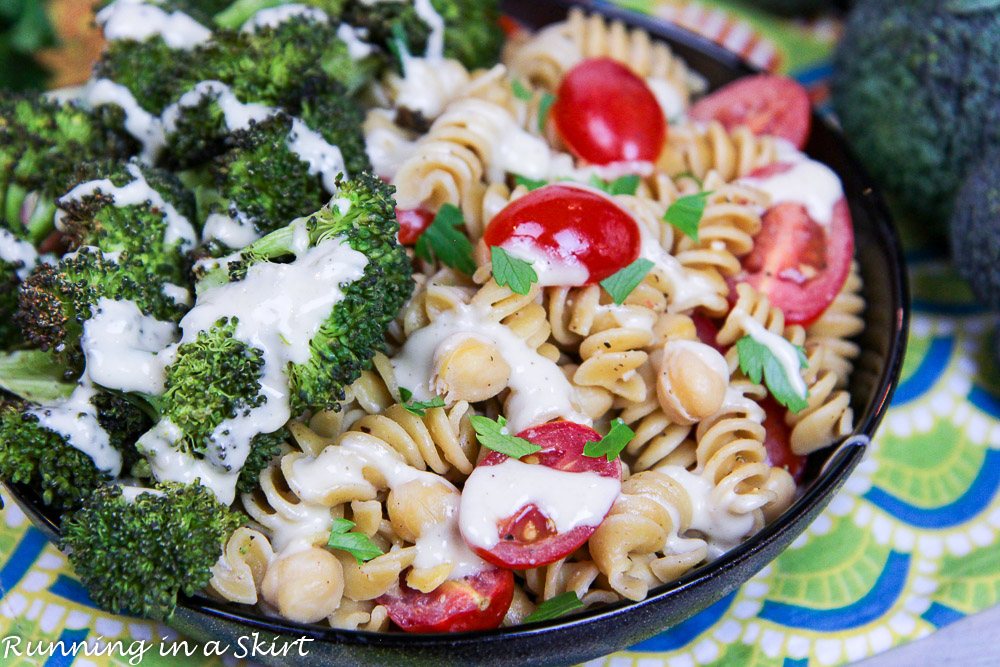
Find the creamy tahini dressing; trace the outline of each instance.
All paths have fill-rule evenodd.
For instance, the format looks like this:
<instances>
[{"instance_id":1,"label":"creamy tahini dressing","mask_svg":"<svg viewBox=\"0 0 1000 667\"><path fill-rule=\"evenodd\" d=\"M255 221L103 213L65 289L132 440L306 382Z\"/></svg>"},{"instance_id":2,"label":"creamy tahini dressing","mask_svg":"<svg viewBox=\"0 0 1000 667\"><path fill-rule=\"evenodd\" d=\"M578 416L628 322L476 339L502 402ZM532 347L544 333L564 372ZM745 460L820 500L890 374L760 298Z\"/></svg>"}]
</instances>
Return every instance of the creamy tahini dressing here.
<instances>
[{"instance_id":1,"label":"creamy tahini dressing","mask_svg":"<svg viewBox=\"0 0 1000 667\"><path fill-rule=\"evenodd\" d=\"M187 484L192 484L198 481L213 492L222 503L229 505L235 500L235 489L239 474L239 468L228 470L214 465L207 460L197 458L191 454L178 449L179 444L183 438L183 431L169 420L163 419L140 438L136 445L138 450L146 457L155 478L162 482L169 481Z\"/></svg>"},{"instance_id":2,"label":"creamy tahini dressing","mask_svg":"<svg viewBox=\"0 0 1000 667\"><path fill-rule=\"evenodd\" d=\"M692 516L688 531L696 531L708 546L708 559L713 560L740 544L743 539L752 532L754 525L753 513L735 514L725 510L713 497L716 487L711 481L680 466L669 465L656 468L657 472L667 475L684 488L691 502ZM673 549L675 553L687 553L693 549L689 539L677 536L666 546ZM667 507L675 519L677 525L676 509Z\"/></svg>"},{"instance_id":3,"label":"creamy tahini dressing","mask_svg":"<svg viewBox=\"0 0 1000 667\"><path fill-rule=\"evenodd\" d=\"M316 459L301 458L295 461L287 480L292 491L306 502L318 504L337 489L350 485L368 489L373 494L377 489L364 474L366 470L375 471L375 479L383 479L389 490L414 481L428 486L443 485L451 492L444 516L434 528L421 533L415 544L417 553L414 563L416 568L427 569L446 564L452 565L449 579L460 578L493 567L484 562L469 549L459 530L459 494L457 489L444 478L433 473L418 470L406 464L397 453L386 446L374 446L369 442L348 438L342 439L341 444L325 448Z\"/></svg>"},{"instance_id":4,"label":"creamy tahini dressing","mask_svg":"<svg viewBox=\"0 0 1000 667\"><path fill-rule=\"evenodd\" d=\"M808 391L806 383L801 374L802 366L798 351L794 345L783 337L768 330L761 324L747 313L741 311L736 313L737 321L747 334L756 342L767 347L778 361L782 367L795 393L802 398L806 398Z\"/></svg>"},{"instance_id":5,"label":"creamy tahini dressing","mask_svg":"<svg viewBox=\"0 0 1000 667\"><path fill-rule=\"evenodd\" d=\"M293 3L264 9L258 11L240 28L244 32L255 32L261 28L275 28L293 18L302 17L318 23L329 23L329 16L320 9L301 4Z\"/></svg>"},{"instance_id":6,"label":"creamy tahini dressing","mask_svg":"<svg viewBox=\"0 0 1000 667\"><path fill-rule=\"evenodd\" d=\"M182 249L190 249L195 245L197 238L193 226L172 204L164 200L161 194L152 188L146 180L139 166L135 164L129 164L126 168L134 180L122 187L117 187L108 179L103 179L81 183L59 198L58 202L79 201L99 190L106 195L112 197L115 206L119 208L146 203L158 208L162 211L166 219L167 224L164 234L164 241L169 244L181 241ZM62 216L57 212L55 221L58 228Z\"/></svg>"},{"instance_id":7,"label":"creamy tahini dressing","mask_svg":"<svg viewBox=\"0 0 1000 667\"><path fill-rule=\"evenodd\" d=\"M111 446L108 434L100 425L97 419L97 410L90 400L98 393L85 374L74 391L68 398L29 409L28 413L36 416L41 426L63 436L70 445L90 457L97 468L116 478L121 471L122 459L120 452Z\"/></svg>"},{"instance_id":8,"label":"creamy tahini dressing","mask_svg":"<svg viewBox=\"0 0 1000 667\"><path fill-rule=\"evenodd\" d=\"M462 534L469 543L476 547L490 549L500 542L498 523L514 515L523 507L533 505L552 522L559 533L565 533L581 526L595 527L601 523L620 493L621 482L616 479L602 476L594 472L567 472L511 458L497 465L476 467L467 480L462 492L459 519Z\"/></svg>"},{"instance_id":9,"label":"creamy tahini dressing","mask_svg":"<svg viewBox=\"0 0 1000 667\"><path fill-rule=\"evenodd\" d=\"M439 116L448 103L455 99L459 92L469 81L469 74L459 62L449 59L420 58L404 53L402 57L403 77L389 75L389 86L393 92L393 103L395 107L404 107L421 113L430 120Z\"/></svg>"},{"instance_id":10,"label":"creamy tahini dressing","mask_svg":"<svg viewBox=\"0 0 1000 667\"><path fill-rule=\"evenodd\" d=\"M826 165L810 158L796 149L792 144L784 140L778 139L778 161L793 164L792 168L782 173L772 175L765 178L742 177L738 182L767 193L770 197L771 206L786 202L798 203L804 206L811 219L827 228L832 222L834 206L844 195L842 184L836 173Z\"/></svg>"},{"instance_id":11,"label":"creamy tahini dressing","mask_svg":"<svg viewBox=\"0 0 1000 667\"><path fill-rule=\"evenodd\" d=\"M23 281L39 261L38 253L30 242L19 239L7 230L0 228L0 259L13 264L22 263L22 267L16 270L18 277Z\"/></svg>"},{"instance_id":12,"label":"creamy tahini dressing","mask_svg":"<svg viewBox=\"0 0 1000 667\"><path fill-rule=\"evenodd\" d=\"M164 349L176 340L179 332L173 323L159 321L149 315L143 315L136 304L130 301L116 301L103 297L95 304L93 317L85 322L81 345L85 354L87 374L92 381L106 388L130 392L140 392L156 395L163 393L165 367L173 360L173 350Z\"/></svg>"},{"instance_id":13,"label":"creamy tahini dressing","mask_svg":"<svg viewBox=\"0 0 1000 667\"><path fill-rule=\"evenodd\" d=\"M234 131L248 128L252 122L259 122L268 118L276 112L274 108L255 103L242 103L235 95L229 86L219 81L207 80L198 83L175 102L166 108L162 115L162 122L165 132L170 133L176 132L178 119L184 109L195 107L207 98L214 99L222 110L228 130Z\"/></svg>"},{"instance_id":14,"label":"creamy tahini dressing","mask_svg":"<svg viewBox=\"0 0 1000 667\"><path fill-rule=\"evenodd\" d=\"M435 350L454 334L467 333L493 344L511 369L509 384L511 391L505 411L510 415L510 431L516 432L560 417L570 421L589 425L592 421L577 408L575 391L557 364L540 355L504 325L488 320L488 313L473 306L461 304L441 314L428 326L413 332L399 352L391 360L398 385L411 389L414 400L430 400L435 394L436 380L434 366Z\"/></svg>"},{"instance_id":15,"label":"creamy tahini dressing","mask_svg":"<svg viewBox=\"0 0 1000 667\"><path fill-rule=\"evenodd\" d=\"M362 59L370 55L375 51L375 47L363 39L367 37L366 30L356 28L346 23L343 23L338 26L337 33L337 37L343 41L347 47L349 57L355 60Z\"/></svg>"},{"instance_id":16,"label":"creamy tahini dressing","mask_svg":"<svg viewBox=\"0 0 1000 667\"><path fill-rule=\"evenodd\" d=\"M335 194L340 191L336 184L337 177L342 174L347 175L344 159L339 147L330 144L317 132L311 129L299 119L293 119L288 145L289 149L295 153L305 162L309 164L309 174L320 174L325 189L331 194Z\"/></svg>"},{"instance_id":17,"label":"creamy tahini dressing","mask_svg":"<svg viewBox=\"0 0 1000 667\"><path fill-rule=\"evenodd\" d=\"M160 7L142 0L117 0L96 14L96 22L103 30L104 37L109 41L122 40L133 40L141 42L153 36L161 36L169 47L178 49L189 50L210 40L213 32L189 16L179 11L169 13Z\"/></svg>"},{"instance_id":18,"label":"creamy tahini dressing","mask_svg":"<svg viewBox=\"0 0 1000 667\"><path fill-rule=\"evenodd\" d=\"M142 144L143 148L140 157L145 163L153 163L166 143L165 133L160 119L142 108L127 87L107 79L97 79L89 82L86 86L81 101L91 108L107 105L119 106L125 113L124 127L126 131Z\"/></svg>"},{"instance_id":19,"label":"creamy tahini dressing","mask_svg":"<svg viewBox=\"0 0 1000 667\"><path fill-rule=\"evenodd\" d=\"M538 283L542 286L579 286L585 284L590 277L589 270L572 254L572 250L584 250L586 242L571 230L565 230L555 235L560 248L568 251L558 257L553 257L549 251L540 249L534 241L544 230L536 222L518 225L518 235L507 240L501 246L511 255L530 263L538 278Z\"/></svg>"},{"instance_id":20,"label":"creamy tahini dressing","mask_svg":"<svg viewBox=\"0 0 1000 667\"><path fill-rule=\"evenodd\" d=\"M291 418L287 365L307 362L312 354L310 342L343 296L342 286L362 277L368 258L336 237L300 253L296 260L290 264L259 263L250 267L244 280L210 288L200 293L196 304L180 323L183 334L181 343L193 342L199 332L210 330L223 316L237 320L234 337L261 352L264 363L259 381L265 401L261 406L242 412L218 425L212 435L214 445L202 463L171 455L155 466L160 480L189 481L207 466L216 468L210 480L202 479L221 499L234 498L236 475L249 454L250 442L257 434L275 432ZM162 433L148 433L140 439L141 446L157 457L171 447L170 435L179 436L179 432L165 427ZM193 462L197 464L197 474L191 471ZM235 475L223 474L229 468Z\"/></svg>"}]
</instances>

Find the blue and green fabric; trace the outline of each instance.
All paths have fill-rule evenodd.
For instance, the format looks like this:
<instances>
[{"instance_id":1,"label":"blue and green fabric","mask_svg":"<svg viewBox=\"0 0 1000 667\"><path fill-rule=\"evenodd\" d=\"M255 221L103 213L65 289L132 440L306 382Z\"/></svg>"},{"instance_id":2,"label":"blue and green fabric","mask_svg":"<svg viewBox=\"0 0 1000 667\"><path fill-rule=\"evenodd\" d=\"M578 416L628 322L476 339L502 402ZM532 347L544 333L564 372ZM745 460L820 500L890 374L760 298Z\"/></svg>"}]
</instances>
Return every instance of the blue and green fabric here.
<instances>
[{"instance_id":1,"label":"blue and green fabric","mask_svg":"<svg viewBox=\"0 0 1000 667\"><path fill-rule=\"evenodd\" d=\"M908 257L914 296L913 322L902 382L870 454L829 507L794 545L743 587L695 617L627 651L594 661L594 665L647 667L709 665L713 667L798 667L849 663L931 633L956 620L1000 602L1000 370L987 351L998 320L977 308L944 259L916 241L917 234L905 234L912 247ZM62 555L32 526L16 507L8 502L0 521L0 637L16 636L33 641L77 640L174 642L176 634L159 624L106 614L93 606ZM821 18L808 24L770 19L735 2L720 0L629 0L623 4L692 26L757 60L762 66L789 71L814 87L821 101L827 56L837 34L836 23ZM11 667L126 667L127 657L56 657L9 657L2 664ZM147 653L142 666L245 667L246 661L204 657L199 651L186 658L160 657L158 649Z\"/></svg>"}]
</instances>

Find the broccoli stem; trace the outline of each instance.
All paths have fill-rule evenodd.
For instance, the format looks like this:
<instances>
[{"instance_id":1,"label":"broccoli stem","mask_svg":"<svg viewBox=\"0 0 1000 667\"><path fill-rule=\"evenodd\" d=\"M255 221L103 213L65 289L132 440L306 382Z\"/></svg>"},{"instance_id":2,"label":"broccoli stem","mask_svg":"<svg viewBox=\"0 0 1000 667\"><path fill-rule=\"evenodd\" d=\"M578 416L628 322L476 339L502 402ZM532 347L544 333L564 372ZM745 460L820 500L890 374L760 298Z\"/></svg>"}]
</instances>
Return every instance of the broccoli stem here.
<instances>
[{"instance_id":1,"label":"broccoli stem","mask_svg":"<svg viewBox=\"0 0 1000 667\"><path fill-rule=\"evenodd\" d=\"M47 197L40 196L29 219L26 221L25 226L30 240L36 247L53 231L53 222L56 206L55 201Z\"/></svg>"},{"instance_id":2,"label":"broccoli stem","mask_svg":"<svg viewBox=\"0 0 1000 667\"><path fill-rule=\"evenodd\" d=\"M12 230L24 226L21 219L21 210L24 202L28 194L28 190L24 187L16 183L12 183L7 187L6 198L4 204L4 218Z\"/></svg>"}]
</instances>

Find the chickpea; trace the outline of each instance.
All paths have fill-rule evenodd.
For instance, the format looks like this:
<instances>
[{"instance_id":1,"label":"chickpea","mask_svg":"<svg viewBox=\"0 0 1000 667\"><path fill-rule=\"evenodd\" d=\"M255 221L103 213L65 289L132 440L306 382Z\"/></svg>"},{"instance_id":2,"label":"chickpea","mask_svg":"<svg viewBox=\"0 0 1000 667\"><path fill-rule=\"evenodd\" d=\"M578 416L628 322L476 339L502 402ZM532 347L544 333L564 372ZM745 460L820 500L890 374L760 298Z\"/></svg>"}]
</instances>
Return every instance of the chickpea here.
<instances>
[{"instance_id":1,"label":"chickpea","mask_svg":"<svg viewBox=\"0 0 1000 667\"><path fill-rule=\"evenodd\" d=\"M674 422L680 424L691 424L709 417L720 409L725 399L729 376L725 359L714 349L701 343L689 341L673 341L664 346L659 375L657 379L657 397L666 415Z\"/></svg>"},{"instance_id":2,"label":"chickpea","mask_svg":"<svg viewBox=\"0 0 1000 667\"><path fill-rule=\"evenodd\" d=\"M420 481L412 481L396 487L389 493L386 504L389 518L398 535L406 541L413 542L426 530L441 523L448 516L457 511L459 497L455 490L444 484L427 484Z\"/></svg>"},{"instance_id":3,"label":"chickpea","mask_svg":"<svg viewBox=\"0 0 1000 667\"><path fill-rule=\"evenodd\" d=\"M265 574L262 586L262 593L265 600L276 607L282 616L293 621L312 623L325 619L339 607L344 592L344 578L342 565L332 553L315 546L278 559L269 566Z\"/></svg>"},{"instance_id":4,"label":"chickpea","mask_svg":"<svg viewBox=\"0 0 1000 667\"><path fill-rule=\"evenodd\" d=\"M510 378L511 369L496 346L489 342L467 334L456 334L439 345L435 353L436 388L441 393L445 393L447 402L462 400L472 402L484 401L495 396L506 388Z\"/></svg>"}]
</instances>

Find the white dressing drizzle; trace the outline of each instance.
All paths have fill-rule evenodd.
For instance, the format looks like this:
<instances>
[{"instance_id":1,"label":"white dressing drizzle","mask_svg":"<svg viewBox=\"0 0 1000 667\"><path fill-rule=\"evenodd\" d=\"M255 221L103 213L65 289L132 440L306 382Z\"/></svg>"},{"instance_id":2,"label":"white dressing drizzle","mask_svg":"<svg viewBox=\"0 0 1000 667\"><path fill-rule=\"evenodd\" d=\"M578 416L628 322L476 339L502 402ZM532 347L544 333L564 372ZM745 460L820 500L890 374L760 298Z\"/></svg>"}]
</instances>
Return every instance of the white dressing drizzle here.
<instances>
[{"instance_id":1,"label":"white dressing drizzle","mask_svg":"<svg viewBox=\"0 0 1000 667\"><path fill-rule=\"evenodd\" d=\"M173 350L164 349L176 340L179 332L173 323L159 321L149 315L143 315L136 304L130 301L115 301L102 296L93 309L95 314L84 323L81 344L85 355L87 372L92 381L106 388L128 392L137 391L155 395L163 393L165 367L173 360Z\"/></svg>"},{"instance_id":2,"label":"white dressing drizzle","mask_svg":"<svg viewBox=\"0 0 1000 667\"><path fill-rule=\"evenodd\" d=\"M443 60L445 23L443 19L434 8L430 0L414 0L414 9L416 13L431 29L427 41L425 56L428 60L439 61Z\"/></svg>"},{"instance_id":3,"label":"white dressing drizzle","mask_svg":"<svg viewBox=\"0 0 1000 667\"><path fill-rule=\"evenodd\" d=\"M656 471L670 477L686 491L691 502L692 516L689 530L697 532L708 545L708 559L713 560L735 547L753 530L754 518L752 513L736 514L727 511L712 498L716 486L699 474L690 472L681 466L669 465L658 467ZM667 549L673 549L675 553L686 553L692 550L691 540L681 536L668 542ZM675 526L677 520L675 508L666 507L675 517Z\"/></svg>"},{"instance_id":4,"label":"white dressing drizzle","mask_svg":"<svg viewBox=\"0 0 1000 667\"><path fill-rule=\"evenodd\" d=\"M207 460L197 458L191 454L179 449L183 436L181 429L167 419L162 419L153 428L142 436L136 444L138 450L146 457L155 478L162 482L170 481L186 484L193 484L197 481L212 491L223 504L230 505L235 499L235 489L239 474L239 468L228 470L214 465Z\"/></svg>"},{"instance_id":5,"label":"white dressing drizzle","mask_svg":"<svg viewBox=\"0 0 1000 667\"><path fill-rule=\"evenodd\" d=\"M363 29L356 28L347 23L343 23L338 26L337 33L337 37L343 41L347 47L349 57L355 60L362 59L372 54L376 48L373 45L363 40L367 36L367 32Z\"/></svg>"},{"instance_id":6,"label":"white dressing drizzle","mask_svg":"<svg viewBox=\"0 0 1000 667\"><path fill-rule=\"evenodd\" d=\"M541 249L532 241L544 231L538 223L526 223L518 226L518 235L508 239L501 246L513 256L531 263L538 277L538 283L542 286L579 286L585 284L590 276L589 270L570 251L584 249L586 242L571 230L565 230L558 233L556 239L559 243L559 248L566 252L554 258L549 251Z\"/></svg>"},{"instance_id":7,"label":"white dressing drizzle","mask_svg":"<svg viewBox=\"0 0 1000 667\"><path fill-rule=\"evenodd\" d=\"M409 139L399 130L394 128L392 122L396 112L389 109L372 109L368 114L381 115L389 121L388 123L376 122L366 128L365 137L366 151L376 174L390 180L394 178L401 164L407 160L416 150L417 142Z\"/></svg>"},{"instance_id":8,"label":"white dressing drizzle","mask_svg":"<svg viewBox=\"0 0 1000 667\"><path fill-rule=\"evenodd\" d=\"M398 384L412 390L414 400L428 400L436 395L434 388L437 383L434 368L435 350L452 336L459 333L470 334L495 345L511 369L509 384L511 391L505 412L510 415L510 431L515 433L558 417L588 425L592 421L577 408L575 391L557 364L540 355L507 327L488 319L488 312L470 305L461 304L441 314L429 325L412 333L397 355L391 361Z\"/></svg>"},{"instance_id":9,"label":"white dressing drizzle","mask_svg":"<svg viewBox=\"0 0 1000 667\"><path fill-rule=\"evenodd\" d=\"M79 201L99 190L104 194L113 198L115 206L120 207L147 203L161 210L166 218L167 225L164 234L164 241L169 244L180 241L183 249L192 248L196 242L196 234L193 227L186 217L179 213L172 204L164 200L161 194L152 188L146 180L139 166L135 164L129 164L126 168L134 180L122 187L117 187L108 179L102 179L79 184L59 199L59 204L71 201ZM58 227L61 217L57 211L56 224Z\"/></svg>"},{"instance_id":10,"label":"white dressing drizzle","mask_svg":"<svg viewBox=\"0 0 1000 667\"><path fill-rule=\"evenodd\" d=\"M198 83L191 89L182 95L177 101L166 108L161 116L164 129L167 133L175 133L180 115L184 109L196 106L206 98L213 98L222 110L227 127L230 131L234 131L248 128L252 122L259 122L275 114L275 109L256 103L242 103L235 95L229 86L219 81L207 80Z\"/></svg>"},{"instance_id":11,"label":"white dressing drizzle","mask_svg":"<svg viewBox=\"0 0 1000 667\"><path fill-rule=\"evenodd\" d=\"M778 161L793 164L791 168L784 172L763 178L746 177L739 179L739 183L753 187L770 195L771 206L785 202L802 203L811 219L827 228L832 222L834 206L845 195L838 175L826 165L810 158L798 150L789 142L777 138L778 148Z\"/></svg>"},{"instance_id":12,"label":"white dressing drizzle","mask_svg":"<svg viewBox=\"0 0 1000 667\"><path fill-rule=\"evenodd\" d=\"M747 334L756 342L767 347L778 361L782 367L794 392L801 398L806 398L808 391L806 383L801 374L801 361L798 351L793 344L781 336L770 331L743 310L735 313L737 321Z\"/></svg>"},{"instance_id":13,"label":"white dressing drizzle","mask_svg":"<svg viewBox=\"0 0 1000 667\"><path fill-rule=\"evenodd\" d=\"M19 278L23 281L39 261L38 253L30 242L19 239L6 229L0 228L0 259L13 264L20 262L24 265L15 271Z\"/></svg>"},{"instance_id":14,"label":"white dressing drizzle","mask_svg":"<svg viewBox=\"0 0 1000 667\"><path fill-rule=\"evenodd\" d=\"M177 11L169 13L160 7L142 0L117 0L96 14L96 23L102 27L105 38L110 41L130 39L141 42L158 34L170 48L189 50L211 39L213 32L183 12Z\"/></svg>"},{"instance_id":15,"label":"white dressing drizzle","mask_svg":"<svg viewBox=\"0 0 1000 667\"><path fill-rule=\"evenodd\" d=\"M166 143L164 131L161 120L141 107L129 89L108 79L97 79L89 82L84 90L82 101L91 108L109 104L119 106L125 113L124 127L143 147L140 157L145 163L153 163Z\"/></svg>"},{"instance_id":16,"label":"white dressing drizzle","mask_svg":"<svg viewBox=\"0 0 1000 667\"><path fill-rule=\"evenodd\" d=\"M122 494L123 499L128 503L134 503L139 496L148 494L155 496L164 496L163 492L159 490L127 485L119 484Z\"/></svg>"},{"instance_id":17,"label":"white dressing drizzle","mask_svg":"<svg viewBox=\"0 0 1000 667\"><path fill-rule=\"evenodd\" d=\"M240 29L244 32L255 32L262 28L275 28L293 18L302 17L318 23L329 23L329 16L320 9L297 3L291 3L257 11Z\"/></svg>"},{"instance_id":18,"label":"white dressing drizzle","mask_svg":"<svg viewBox=\"0 0 1000 667\"><path fill-rule=\"evenodd\" d=\"M446 504L445 512L437 526L422 533L415 544L417 553L413 566L424 570L448 563L452 567L448 578L460 578L493 567L484 562L469 549L459 530L459 492L450 482L436 474L418 470L406 464L395 450L348 437L342 439L341 444L325 448L316 459L301 458L293 462L287 483L294 493L307 502L320 505L326 496L345 486L356 486L374 494L378 487L365 475L366 470L373 471L375 480L383 480L389 490L414 481L428 486L442 485L448 488L451 501Z\"/></svg>"},{"instance_id":19,"label":"white dressing drizzle","mask_svg":"<svg viewBox=\"0 0 1000 667\"><path fill-rule=\"evenodd\" d=\"M442 59L422 58L402 53L403 78L391 74L388 79L388 85L392 93L394 106L407 108L422 113L425 118L432 119L439 116L448 103L455 99L459 92L469 81L469 74L459 62L451 59Z\"/></svg>"},{"instance_id":20,"label":"white dressing drizzle","mask_svg":"<svg viewBox=\"0 0 1000 667\"><path fill-rule=\"evenodd\" d=\"M231 204L229 208L230 215L217 213L210 214L204 224L202 234L203 240L217 240L230 248L243 248L257 240L260 236L252 221L244 214Z\"/></svg>"},{"instance_id":21,"label":"white dressing drizzle","mask_svg":"<svg viewBox=\"0 0 1000 667\"><path fill-rule=\"evenodd\" d=\"M462 535L474 546L489 550L500 541L497 523L514 515L523 507L533 505L554 524L560 534L581 526L596 526L601 523L620 493L621 482L616 479L602 476L594 472L569 472L523 462L511 458L497 465L476 467L466 481L461 497L460 526Z\"/></svg>"},{"instance_id":22,"label":"white dressing drizzle","mask_svg":"<svg viewBox=\"0 0 1000 667\"><path fill-rule=\"evenodd\" d=\"M343 157L339 147L330 144L317 132L311 129L298 119L293 119L289 139L288 148L310 165L309 174L320 174L325 189L331 194L336 194L339 190L336 184L337 175L347 174Z\"/></svg>"},{"instance_id":23,"label":"white dressing drizzle","mask_svg":"<svg viewBox=\"0 0 1000 667\"><path fill-rule=\"evenodd\" d=\"M209 330L223 317L236 318L235 338L261 351L264 363L259 381L265 403L221 422L212 433L214 446L206 452L204 462L177 456L171 446L180 435L176 428L158 427L141 438L139 444L157 460L154 470L159 480L188 481L203 475L202 483L211 488L224 502L232 502L236 478L249 453L251 439L260 433L270 433L282 427L291 416L287 370L289 364L306 362L311 356L310 342L343 294L341 286L359 279L363 274L368 259L337 237L303 252L290 264L259 263L248 268L246 279L205 290L180 324L183 331L182 344L195 340L199 332Z\"/></svg>"},{"instance_id":24,"label":"white dressing drizzle","mask_svg":"<svg viewBox=\"0 0 1000 667\"><path fill-rule=\"evenodd\" d=\"M79 382L77 387L68 398L29 409L28 413L37 416L40 425L64 437L71 446L89 456L97 468L116 478L120 472L122 464L121 454L110 443L108 433L99 425L96 408L91 402L91 398L98 393L85 374Z\"/></svg>"}]
</instances>

